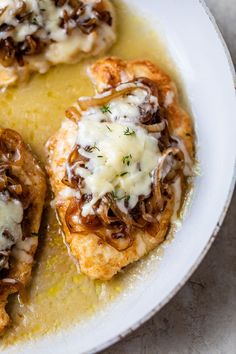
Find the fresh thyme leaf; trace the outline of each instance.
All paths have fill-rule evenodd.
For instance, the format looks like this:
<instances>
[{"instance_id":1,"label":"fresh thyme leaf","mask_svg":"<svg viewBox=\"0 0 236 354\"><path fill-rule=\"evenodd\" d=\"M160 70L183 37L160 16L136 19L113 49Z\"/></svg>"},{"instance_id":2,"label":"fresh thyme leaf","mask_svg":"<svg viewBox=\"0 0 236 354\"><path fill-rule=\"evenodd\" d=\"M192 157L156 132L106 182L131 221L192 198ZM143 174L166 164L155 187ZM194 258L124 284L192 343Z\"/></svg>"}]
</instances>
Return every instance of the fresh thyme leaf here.
<instances>
[{"instance_id":1,"label":"fresh thyme leaf","mask_svg":"<svg viewBox=\"0 0 236 354\"><path fill-rule=\"evenodd\" d=\"M131 162L132 156L131 154L127 155L122 158L123 165L124 164L128 166L129 166Z\"/></svg>"},{"instance_id":2,"label":"fresh thyme leaf","mask_svg":"<svg viewBox=\"0 0 236 354\"><path fill-rule=\"evenodd\" d=\"M124 199L128 201L130 198L130 196L125 194L124 196L118 197L116 193L114 192L111 193L114 200L120 201Z\"/></svg>"},{"instance_id":3,"label":"fresh thyme leaf","mask_svg":"<svg viewBox=\"0 0 236 354\"><path fill-rule=\"evenodd\" d=\"M103 158L103 156L101 155L96 156L99 158Z\"/></svg>"},{"instance_id":4,"label":"fresh thyme leaf","mask_svg":"<svg viewBox=\"0 0 236 354\"><path fill-rule=\"evenodd\" d=\"M31 24L36 25L38 25L38 21L36 17L35 17L31 20Z\"/></svg>"},{"instance_id":5,"label":"fresh thyme leaf","mask_svg":"<svg viewBox=\"0 0 236 354\"><path fill-rule=\"evenodd\" d=\"M111 132L112 131L110 127L107 125L106 124L107 129Z\"/></svg>"},{"instance_id":6,"label":"fresh thyme leaf","mask_svg":"<svg viewBox=\"0 0 236 354\"><path fill-rule=\"evenodd\" d=\"M124 135L128 136L135 135L135 131L134 130L129 128L128 126L124 132Z\"/></svg>"},{"instance_id":7,"label":"fresh thyme leaf","mask_svg":"<svg viewBox=\"0 0 236 354\"><path fill-rule=\"evenodd\" d=\"M96 142L93 146L89 146L85 147L85 151L89 152L90 153L91 153L95 150L99 151L101 150L97 147Z\"/></svg>"},{"instance_id":8,"label":"fresh thyme leaf","mask_svg":"<svg viewBox=\"0 0 236 354\"><path fill-rule=\"evenodd\" d=\"M128 196L130 195L126 196L125 200L127 203L130 199L130 196Z\"/></svg>"},{"instance_id":9,"label":"fresh thyme leaf","mask_svg":"<svg viewBox=\"0 0 236 354\"><path fill-rule=\"evenodd\" d=\"M110 106L108 105L103 105L105 106L101 106L100 109L102 113L110 113L111 114L112 113L110 109Z\"/></svg>"},{"instance_id":10,"label":"fresh thyme leaf","mask_svg":"<svg viewBox=\"0 0 236 354\"><path fill-rule=\"evenodd\" d=\"M117 197L117 194L113 191L112 190L111 194L114 199L118 198Z\"/></svg>"},{"instance_id":11,"label":"fresh thyme leaf","mask_svg":"<svg viewBox=\"0 0 236 354\"><path fill-rule=\"evenodd\" d=\"M128 174L128 172L122 172L120 175L120 177L124 176Z\"/></svg>"}]
</instances>

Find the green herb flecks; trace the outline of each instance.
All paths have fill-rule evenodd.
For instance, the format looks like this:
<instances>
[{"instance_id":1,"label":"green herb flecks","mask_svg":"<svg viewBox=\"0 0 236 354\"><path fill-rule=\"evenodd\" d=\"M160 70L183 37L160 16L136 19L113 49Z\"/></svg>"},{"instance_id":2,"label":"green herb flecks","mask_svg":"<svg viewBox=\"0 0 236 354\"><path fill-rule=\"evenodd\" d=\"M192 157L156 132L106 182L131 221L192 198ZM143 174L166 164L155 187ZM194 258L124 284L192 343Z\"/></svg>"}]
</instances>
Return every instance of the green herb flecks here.
<instances>
[{"instance_id":1,"label":"green herb flecks","mask_svg":"<svg viewBox=\"0 0 236 354\"><path fill-rule=\"evenodd\" d=\"M128 174L128 172L123 172L118 176L122 177Z\"/></svg>"},{"instance_id":2,"label":"green herb flecks","mask_svg":"<svg viewBox=\"0 0 236 354\"><path fill-rule=\"evenodd\" d=\"M134 130L129 128L128 126L124 132L124 135L129 136L135 135L135 131Z\"/></svg>"},{"instance_id":3,"label":"green herb flecks","mask_svg":"<svg viewBox=\"0 0 236 354\"><path fill-rule=\"evenodd\" d=\"M111 132L112 132L111 128L107 125L106 124L107 129Z\"/></svg>"},{"instance_id":4,"label":"green herb flecks","mask_svg":"<svg viewBox=\"0 0 236 354\"><path fill-rule=\"evenodd\" d=\"M106 113L110 113L111 114L112 113L110 109L110 106L109 105L105 105L100 107L101 112L105 114Z\"/></svg>"},{"instance_id":5,"label":"green herb flecks","mask_svg":"<svg viewBox=\"0 0 236 354\"><path fill-rule=\"evenodd\" d=\"M130 164L132 159L132 155L130 154L125 156L122 158L123 165L124 164L128 166L130 166Z\"/></svg>"},{"instance_id":6,"label":"green herb flecks","mask_svg":"<svg viewBox=\"0 0 236 354\"><path fill-rule=\"evenodd\" d=\"M35 17L31 20L31 24L36 25L38 25L38 21L36 17Z\"/></svg>"},{"instance_id":7,"label":"green herb flecks","mask_svg":"<svg viewBox=\"0 0 236 354\"><path fill-rule=\"evenodd\" d=\"M85 151L89 152L90 153L94 152L95 150L99 151L101 150L97 147L96 142L93 146L89 146L85 147Z\"/></svg>"},{"instance_id":8,"label":"green herb flecks","mask_svg":"<svg viewBox=\"0 0 236 354\"><path fill-rule=\"evenodd\" d=\"M114 200L119 201L124 200L128 202L130 198L130 196L125 194L126 195L124 195L120 197L114 192L111 193Z\"/></svg>"}]
</instances>

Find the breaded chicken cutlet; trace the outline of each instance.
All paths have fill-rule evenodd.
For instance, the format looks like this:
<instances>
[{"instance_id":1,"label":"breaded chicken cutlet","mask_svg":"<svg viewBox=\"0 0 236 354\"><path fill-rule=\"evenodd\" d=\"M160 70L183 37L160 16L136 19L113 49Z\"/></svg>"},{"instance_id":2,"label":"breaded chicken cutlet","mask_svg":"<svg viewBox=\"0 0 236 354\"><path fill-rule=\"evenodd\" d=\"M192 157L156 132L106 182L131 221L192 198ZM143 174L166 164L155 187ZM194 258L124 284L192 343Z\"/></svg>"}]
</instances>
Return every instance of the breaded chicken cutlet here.
<instances>
[{"instance_id":1,"label":"breaded chicken cutlet","mask_svg":"<svg viewBox=\"0 0 236 354\"><path fill-rule=\"evenodd\" d=\"M91 278L106 280L110 279L125 266L139 259L163 242L179 212L184 198L189 177L192 173L192 166L194 158L194 133L191 117L180 107L176 86L169 76L149 61L125 61L112 57L97 61L90 69L90 75L98 94L91 98L81 97L66 113L66 117L60 129L48 142L48 170L55 197L55 206L66 241L73 255L79 262L81 271Z\"/></svg>"},{"instance_id":2,"label":"breaded chicken cutlet","mask_svg":"<svg viewBox=\"0 0 236 354\"><path fill-rule=\"evenodd\" d=\"M9 295L23 290L26 285L29 281L34 260L34 256L38 243L38 234L40 225L46 190L46 182L45 175L37 161L23 141L20 135L14 131L9 129L0 129L0 335L4 330L10 320L5 308Z\"/></svg>"},{"instance_id":3,"label":"breaded chicken cutlet","mask_svg":"<svg viewBox=\"0 0 236 354\"><path fill-rule=\"evenodd\" d=\"M51 66L64 63L69 64L76 63L83 58L96 55L101 53L110 47L114 42L116 38L115 29L115 15L113 7L109 0L1 0L0 5L0 87L5 87L20 82L26 81L32 72L46 73Z\"/></svg>"}]
</instances>

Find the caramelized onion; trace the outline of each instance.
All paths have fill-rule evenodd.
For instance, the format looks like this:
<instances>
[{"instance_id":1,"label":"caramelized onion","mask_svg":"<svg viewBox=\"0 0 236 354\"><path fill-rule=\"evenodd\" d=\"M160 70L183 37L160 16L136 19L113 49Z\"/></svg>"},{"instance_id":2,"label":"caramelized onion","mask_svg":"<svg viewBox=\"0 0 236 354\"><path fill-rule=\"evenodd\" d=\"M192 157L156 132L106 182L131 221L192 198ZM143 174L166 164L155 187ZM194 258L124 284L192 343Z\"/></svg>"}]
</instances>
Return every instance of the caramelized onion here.
<instances>
[{"instance_id":1,"label":"caramelized onion","mask_svg":"<svg viewBox=\"0 0 236 354\"><path fill-rule=\"evenodd\" d=\"M71 120L75 123L79 123L77 122L79 121L81 116L80 112L75 108L77 107L70 107L70 108L66 110L65 114L67 118Z\"/></svg>"},{"instance_id":2,"label":"caramelized onion","mask_svg":"<svg viewBox=\"0 0 236 354\"><path fill-rule=\"evenodd\" d=\"M165 129L166 124L164 120L162 122L154 124L147 125L141 124L142 127L145 128L148 132L152 133L156 133L161 132Z\"/></svg>"},{"instance_id":3,"label":"caramelized onion","mask_svg":"<svg viewBox=\"0 0 236 354\"><path fill-rule=\"evenodd\" d=\"M32 183L29 177L23 168L24 154L25 149L23 145L23 142L19 134L9 129L5 129L0 132L0 191L2 200L16 199L20 201L24 210L24 218L22 223L22 227L23 233L25 237L31 236L29 229L29 223L27 218L29 217L31 211L32 199L31 195L30 190Z\"/></svg>"},{"instance_id":4,"label":"caramelized onion","mask_svg":"<svg viewBox=\"0 0 236 354\"><path fill-rule=\"evenodd\" d=\"M70 187L74 189L78 188L82 185L83 178L78 175L76 175L75 171L77 167L85 166L83 165L89 160L79 153L79 145L76 145L75 147L70 154L67 163L68 168L64 177L62 180L63 183Z\"/></svg>"},{"instance_id":5,"label":"caramelized onion","mask_svg":"<svg viewBox=\"0 0 236 354\"><path fill-rule=\"evenodd\" d=\"M89 215L85 217L83 217L81 212L83 203L82 200L78 200L77 198L72 198L66 212L65 220L68 228L71 232L76 233L83 231L90 231L97 228L100 224L100 223L96 215Z\"/></svg>"},{"instance_id":6,"label":"caramelized onion","mask_svg":"<svg viewBox=\"0 0 236 354\"><path fill-rule=\"evenodd\" d=\"M184 155L182 151L175 147L173 148L169 148L163 153L158 169L158 180L161 181L165 179L174 179L176 173L172 174L182 168L183 168L184 159Z\"/></svg>"},{"instance_id":7,"label":"caramelized onion","mask_svg":"<svg viewBox=\"0 0 236 354\"><path fill-rule=\"evenodd\" d=\"M121 90L112 89L102 96L98 97L94 97L84 98L78 99L78 104L81 110L84 111L85 111L92 107L97 106L103 106L110 102L112 100L119 97L126 95L130 93L137 87L133 86L130 86L132 87L127 87Z\"/></svg>"},{"instance_id":8,"label":"caramelized onion","mask_svg":"<svg viewBox=\"0 0 236 354\"><path fill-rule=\"evenodd\" d=\"M90 215L86 217L82 217L81 212L83 206L86 201L86 196L82 195L80 200L73 198L66 212L66 222L68 227L71 232L87 232L91 231L103 240L119 251L123 251L132 245L134 232L138 229L142 229L146 231L155 238L161 226L160 224L163 217L169 223L171 208L173 204L173 190L171 186L177 176L181 176L184 165L184 155L180 149L176 147L176 143L170 134L164 111L161 107L152 106L149 110L145 110L140 107L139 125L148 131L148 133L160 133L157 142L162 154L159 164L153 172L152 177L151 193L147 196L139 196L139 201L133 209L129 208L128 201L126 206L127 213L122 211L119 207L113 195L109 192L93 205L94 214ZM111 100L128 94L138 87L137 83L141 84L148 94L158 97L158 90L157 85L150 80L145 78L141 78L129 83L130 85L121 90L113 89L106 92L103 96L92 98L77 100L81 111L85 111L91 107L107 105ZM84 167L88 159L82 156L79 152L80 145L76 145L69 157L67 164L67 173L62 181L74 189L80 189L84 179L77 175L75 170L77 166ZM67 117L76 122L80 119L80 114L76 108L72 108L67 111Z\"/></svg>"},{"instance_id":9,"label":"caramelized onion","mask_svg":"<svg viewBox=\"0 0 236 354\"><path fill-rule=\"evenodd\" d=\"M14 63L16 51L15 52L14 44L13 40L11 38L7 38L5 39L1 39L0 42L0 63L5 67L7 67L13 64Z\"/></svg>"}]
</instances>

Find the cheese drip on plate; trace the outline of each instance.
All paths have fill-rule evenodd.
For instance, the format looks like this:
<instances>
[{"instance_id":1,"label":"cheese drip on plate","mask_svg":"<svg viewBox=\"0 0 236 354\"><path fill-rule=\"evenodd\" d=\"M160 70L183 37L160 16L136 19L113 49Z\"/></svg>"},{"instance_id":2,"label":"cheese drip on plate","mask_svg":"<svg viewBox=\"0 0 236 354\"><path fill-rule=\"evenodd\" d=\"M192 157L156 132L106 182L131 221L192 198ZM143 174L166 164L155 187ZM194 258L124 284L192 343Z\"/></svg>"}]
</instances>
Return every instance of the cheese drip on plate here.
<instances>
[{"instance_id":1,"label":"cheese drip on plate","mask_svg":"<svg viewBox=\"0 0 236 354\"><path fill-rule=\"evenodd\" d=\"M151 193L152 177L152 173L156 166L161 155L156 137L151 134L144 128L138 125L141 108L148 111L153 104L157 110L158 104L157 98L149 95L145 89L136 87L130 94L116 98L110 101L109 105L101 107L93 107L84 112L78 124L78 128L77 141L79 154L86 158L85 166L76 168L75 173L83 178L83 185L81 189L82 194L92 195L92 199L83 205L82 210L82 215L86 216L90 214L94 214L93 207L96 202L108 193L111 193L119 208L126 213L137 204L140 196L148 197Z\"/></svg>"}]
</instances>

